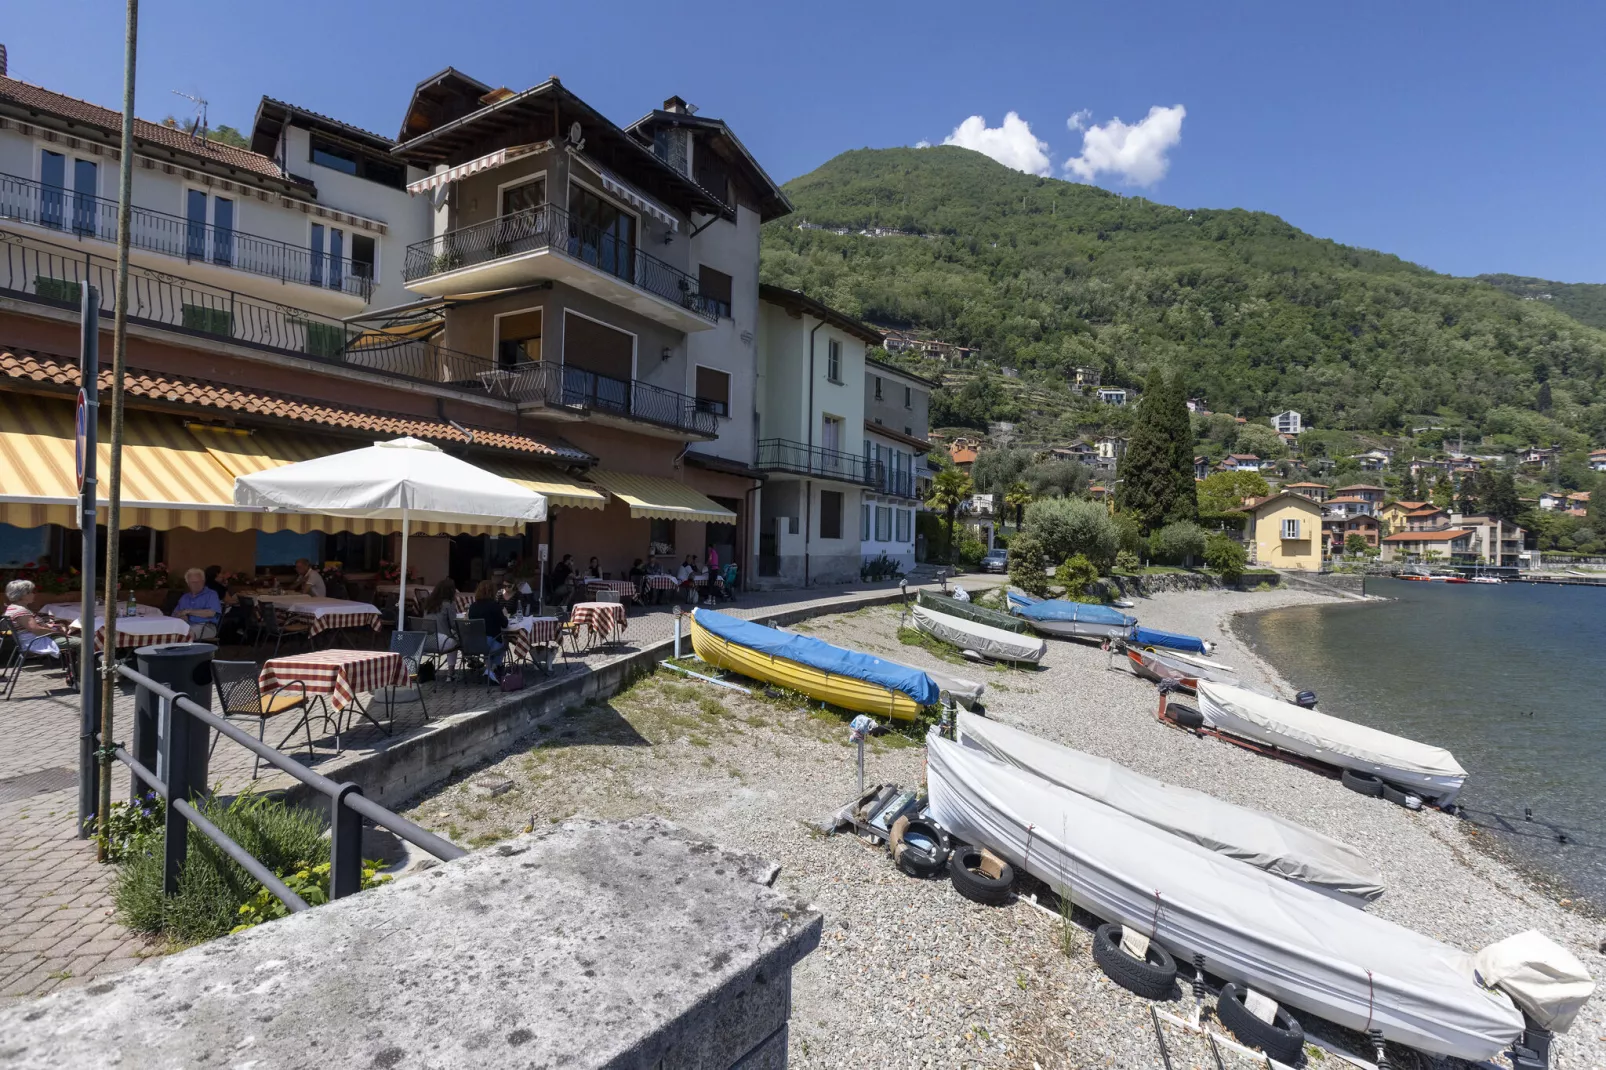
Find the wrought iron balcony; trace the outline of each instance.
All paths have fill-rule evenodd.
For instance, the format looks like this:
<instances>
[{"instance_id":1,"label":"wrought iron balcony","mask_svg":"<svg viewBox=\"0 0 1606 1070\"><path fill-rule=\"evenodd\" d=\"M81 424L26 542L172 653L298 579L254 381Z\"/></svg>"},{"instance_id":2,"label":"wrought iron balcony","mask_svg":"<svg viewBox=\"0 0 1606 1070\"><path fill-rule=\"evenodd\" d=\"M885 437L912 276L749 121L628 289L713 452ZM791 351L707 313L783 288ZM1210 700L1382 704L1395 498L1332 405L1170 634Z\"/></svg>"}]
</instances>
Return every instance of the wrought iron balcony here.
<instances>
[{"instance_id":1,"label":"wrought iron balcony","mask_svg":"<svg viewBox=\"0 0 1606 1070\"><path fill-rule=\"evenodd\" d=\"M898 471L883 467L881 477L878 483L873 489L882 494L906 498L918 498L914 474L908 471Z\"/></svg>"},{"instance_id":2,"label":"wrought iron balcony","mask_svg":"<svg viewBox=\"0 0 1606 1070\"><path fill-rule=\"evenodd\" d=\"M537 403L550 407L610 415L712 438L718 435L717 416L699 403L698 399L639 381L617 379L568 364L541 361L523 363L483 374L487 389L522 403Z\"/></svg>"},{"instance_id":3,"label":"wrought iron balcony","mask_svg":"<svg viewBox=\"0 0 1606 1070\"><path fill-rule=\"evenodd\" d=\"M357 329L339 320L308 311L260 301L243 294L131 265L128 280L128 313L130 322L179 334L234 343L337 366L360 368L389 377L484 394L487 378L497 367L489 358L450 350L430 342ZM116 261L0 229L0 294L76 310L86 281L101 291L103 315L115 307Z\"/></svg>"},{"instance_id":4,"label":"wrought iron balcony","mask_svg":"<svg viewBox=\"0 0 1606 1070\"><path fill-rule=\"evenodd\" d=\"M871 489L878 489L883 482L884 466L857 454L851 454L788 440L771 438L758 441L756 468L766 471L782 471L855 484Z\"/></svg>"},{"instance_id":5,"label":"wrought iron balcony","mask_svg":"<svg viewBox=\"0 0 1606 1070\"><path fill-rule=\"evenodd\" d=\"M375 285L373 265L338 257L226 227L220 227L136 206L131 209L130 246L169 255L191 262L209 263L269 278L333 290L368 300ZM87 195L0 172L0 220L12 220L54 230L64 235L116 243L118 224L118 203L114 200Z\"/></svg>"},{"instance_id":6,"label":"wrought iron balcony","mask_svg":"<svg viewBox=\"0 0 1606 1070\"><path fill-rule=\"evenodd\" d=\"M592 225L581 222L556 205L548 204L454 230L408 246L403 272L404 280L409 283L533 253L557 253L603 272L635 288L669 302L716 323L723 303L700 294L697 278Z\"/></svg>"}]
</instances>

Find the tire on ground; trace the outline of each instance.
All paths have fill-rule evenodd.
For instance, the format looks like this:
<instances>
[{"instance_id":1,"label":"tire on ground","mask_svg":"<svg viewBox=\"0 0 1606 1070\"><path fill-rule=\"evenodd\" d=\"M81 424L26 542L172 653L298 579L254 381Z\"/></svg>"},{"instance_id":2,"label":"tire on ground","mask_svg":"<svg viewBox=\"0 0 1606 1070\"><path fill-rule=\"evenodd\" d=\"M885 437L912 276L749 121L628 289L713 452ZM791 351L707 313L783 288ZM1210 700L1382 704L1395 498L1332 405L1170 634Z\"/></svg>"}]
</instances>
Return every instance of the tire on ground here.
<instances>
[{"instance_id":1,"label":"tire on ground","mask_svg":"<svg viewBox=\"0 0 1606 1070\"><path fill-rule=\"evenodd\" d=\"M990 877L978 868L982 861L981 849L971 846L954 848L948 863L950 877L956 891L963 897L985 905L1002 905L1008 901L1014 881L1014 870L1008 862L1003 863L1000 876L996 878Z\"/></svg>"},{"instance_id":2,"label":"tire on ground","mask_svg":"<svg viewBox=\"0 0 1606 1070\"><path fill-rule=\"evenodd\" d=\"M1243 1044L1259 1049L1276 1061L1296 1066L1303 1053L1304 1035L1301 1025L1282 1006L1278 1006L1273 1023L1266 1023L1250 1012L1243 1002L1243 989L1234 982L1223 987L1218 1000L1217 1015L1222 1024Z\"/></svg>"},{"instance_id":3,"label":"tire on ground","mask_svg":"<svg viewBox=\"0 0 1606 1070\"><path fill-rule=\"evenodd\" d=\"M948 863L949 853L942 830L928 820L903 818L893 825L896 838L893 848L894 862L904 873L917 878L929 878L940 874ZM924 844L928 841L932 846L928 849Z\"/></svg>"},{"instance_id":4,"label":"tire on ground","mask_svg":"<svg viewBox=\"0 0 1606 1070\"><path fill-rule=\"evenodd\" d=\"M1175 984L1177 969L1173 957L1156 943L1150 942L1145 962L1137 960L1120 948L1122 925L1108 922L1095 929L1093 944L1093 957L1105 974L1118 984L1140 996L1153 1000L1168 999Z\"/></svg>"},{"instance_id":5,"label":"tire on ground","mask_svg":"<svg viewBox=\"0 0 1606 1070\"><path fill-rule=\"evenodd\" d=\"M1415 793L1407 789L1400 788L1387 782L1382 782L1381 794L1385 800L1406 808L1420 809L1420 800L1416 807L1412 807L1409 800Z\"/></svg>"},{"instance_id":6,"label":"tire on ground","mask_svg":"<svg viewBox=\"0 0 1606 1070\"><path fill-rule=\"evenodd\" d=\"M1194 707L1184 704L1167 701L1166 714L1172 721L1181 727L1192 730L1204 727L1204 718L1201 712Z\"/></svg>"},{"instance_id":7,"label":"tire on ground","mask_svg":"<svg viewBox=\"0 0 1606 1070\"><path fill-rule=\"evenodd\" d=\"M1341 782L1346 788L1368 797L1382 797L1384 790L1384 783L1380 778L1366 773L1346 769L1341 772Z\"/></svg>"}]
</instances>

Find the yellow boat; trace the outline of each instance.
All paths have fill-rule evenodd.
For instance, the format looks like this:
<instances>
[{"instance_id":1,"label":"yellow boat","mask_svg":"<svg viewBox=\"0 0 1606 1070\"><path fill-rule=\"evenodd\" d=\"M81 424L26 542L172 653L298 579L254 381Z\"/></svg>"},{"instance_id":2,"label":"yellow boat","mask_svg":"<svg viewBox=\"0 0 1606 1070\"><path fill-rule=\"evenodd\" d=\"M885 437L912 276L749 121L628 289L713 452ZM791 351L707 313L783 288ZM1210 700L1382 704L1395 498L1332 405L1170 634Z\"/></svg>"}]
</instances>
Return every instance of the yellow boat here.
<instances>
[{"instance_id":1,"label":"yellow boat","mask_svg":"<svg viewBox=\"0 0 1606 1070\"><path fill-rule=\"evenodd\" d=\"M845 709L907 721L914 721L920 707L910 695L864 680L832 673L783 658L763 653L730 641L704 628L694 613L691 620L691 638L694 651L706 663L809 696Z\"/></svg>"}]
</instances>

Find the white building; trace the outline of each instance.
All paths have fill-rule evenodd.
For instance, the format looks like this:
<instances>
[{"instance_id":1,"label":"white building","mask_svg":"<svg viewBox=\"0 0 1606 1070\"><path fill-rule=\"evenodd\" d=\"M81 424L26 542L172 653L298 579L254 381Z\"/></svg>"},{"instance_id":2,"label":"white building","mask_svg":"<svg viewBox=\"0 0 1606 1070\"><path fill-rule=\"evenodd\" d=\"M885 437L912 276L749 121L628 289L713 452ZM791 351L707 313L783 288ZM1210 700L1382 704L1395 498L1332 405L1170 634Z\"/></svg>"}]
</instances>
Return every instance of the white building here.
<instances>
[{"instance_id":1,"label":"white building","mask_svg":"<svg viewBox=\"0 0 1606 1070\"><path fill-rule=\"evenodd\" d=\"M860 553L866 563L885 557L895 561L906 571L914 567L916 555L915 514L921 507L930 442L926 440L930 393L938 384L881 361L867 359L865 373L864 420L864 456L868 471L877 477L877 482L862 492L860 511Z\"/></svg>"},{"instance_id":2,"label":"white building","mask_svg":"<svg viewBox=\"0 0 1606 1070\"><path fill-rule=\"evenodd\" d=\"M1098 398L1101 403L1120 406L1124 406L1127 402L1127 391L1122 388L1100 388L1097 393Z\"/></svg>"},{"instance_id":3,"label":"white building","mask_svg":"<svg viewBox=\"0 0 1606 1070\"><path fill-rule=\"evenodd\" d=\"M1288 410L1270 418L1271 425L1281 434L1297 435L1302 433L1302 416L1298 411Z\"/></svg>"}]
</instances>

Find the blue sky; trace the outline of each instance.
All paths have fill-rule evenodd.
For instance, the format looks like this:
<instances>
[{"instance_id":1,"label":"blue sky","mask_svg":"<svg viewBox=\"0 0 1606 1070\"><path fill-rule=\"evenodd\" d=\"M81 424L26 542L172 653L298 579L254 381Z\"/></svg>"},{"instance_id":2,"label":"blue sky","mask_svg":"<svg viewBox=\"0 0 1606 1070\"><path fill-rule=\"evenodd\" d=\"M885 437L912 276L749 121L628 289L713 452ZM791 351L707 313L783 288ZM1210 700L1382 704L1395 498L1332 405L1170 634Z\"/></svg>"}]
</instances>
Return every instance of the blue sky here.
<instances>
[{"instance_id":1,"label":"blue sky","mask_svg":"<svg viewBox=\"0 0 1606 1070\"><path fill-rule=\"evenodd\" d=\"M145 0L142 13L137 113L149 119L187 111L175 88L208 98L212 122L248 127L260 95L269 94L393 136L413 84L449 63L491 84L523 88L554 74L617 122L626 123L674 92L729 122L775 178L795 178L845 149L942 142L973 115L988 144L1018 150L1025 127L1002 128L1010 111L1030 130L1026 163L1062 177L1072 158L1100 185L1187 207L1240 207L1269 211L1320 237L1387 251L1455 275L1503 271L1569 281L1606 282L1606 143L1599 135L1606 87L1599 75L1606 5L1484 3L1290 3L960 4L810 3L584 4L307 0L246 5ZM14 76L113 107L120 101L122 30L120 3L14 3L0 27ZM1135 126L1155 108L1168 109L1123 143L1113 118Z\"/></svg>"}]
</instances>

